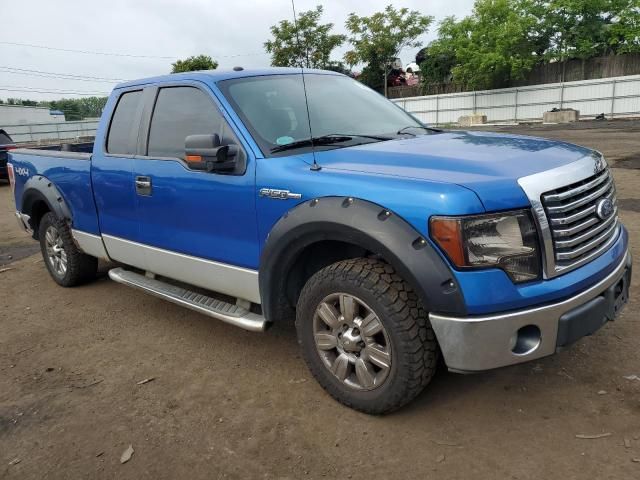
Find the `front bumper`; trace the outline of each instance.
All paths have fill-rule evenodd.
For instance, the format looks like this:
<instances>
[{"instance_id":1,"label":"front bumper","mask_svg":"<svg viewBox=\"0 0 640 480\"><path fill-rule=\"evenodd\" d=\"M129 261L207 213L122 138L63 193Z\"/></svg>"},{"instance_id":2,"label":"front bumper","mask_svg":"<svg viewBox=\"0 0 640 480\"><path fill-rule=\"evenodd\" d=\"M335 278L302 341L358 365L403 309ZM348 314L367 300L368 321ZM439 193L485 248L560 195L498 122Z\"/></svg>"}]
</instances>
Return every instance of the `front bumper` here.
<instances>
[{"instance_id":1,"label":"front bumper","mask_svg":"<svg viewBox=\"0 0 640 480\"><path fill-rule=\"evenodd\" d=\"M609 275L596 284L574 296L562 301L537 307L490 315L462 317L454 317L430 313L429 317L447 365L450 370L464 372L481 371L524 362L547 356L582 337L591 334L616 315L627 301L632 263L631 254L627 251L622 260Z\"/></svg>"}]
</instances>

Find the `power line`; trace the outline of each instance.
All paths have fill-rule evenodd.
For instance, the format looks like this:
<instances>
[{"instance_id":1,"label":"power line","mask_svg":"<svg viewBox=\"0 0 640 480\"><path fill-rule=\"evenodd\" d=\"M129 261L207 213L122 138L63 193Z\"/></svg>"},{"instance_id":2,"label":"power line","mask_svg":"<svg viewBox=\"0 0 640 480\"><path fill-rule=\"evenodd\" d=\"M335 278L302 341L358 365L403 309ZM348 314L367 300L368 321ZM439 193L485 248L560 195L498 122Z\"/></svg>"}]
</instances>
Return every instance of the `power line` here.
<instances>
[{"instance_id":1,"label":"power line","mask_svg":"<svg viewBox=\"0 0 640 480\"><path fill-rule=\"evenodd\" d=\"M0 85L0 88L21 88L26 90L35 89L39 89L43 87L33 87L18 85ZM46 89L51 90L70 91L74 91L76 90L66 89L60 89L44 87ZM80 92L84 93L88 93L97 92L97 90L94 90L88 91L85 90Z\"/></svg>"},{"instance_id":2,"label":"power line","mask_svg":"<svg viewBox=\"0 0 640 480\"><path fill-rule=\"evenodd\" d=\"M60 76L55 75L15 71L7 69L0 67L0 73L14 74L32 77L37 77L49 79L54 79L76 81L80 81L98 83L106 83L113 84L119 81L105 80L100 80L84 78L79 78Z\"/></svg>"},{"instance_id":3,"label":"power line","mask_svg":"<svg viewBox=\"0 0 640 480\"><path fill-rule=\"evenodd\" d=\"M5 91L27 93L38 93L61 94L71 94L93 96L107 96L110 94L107 92L80 91L70 90L48 89L41 89L36 87L32 88L31 87L9 86L0 86L0 91Z\"/></svg>"},{"instance_id":4,"label":"power line","mask_svg":"<svg viewBox=\"0 0 640 480\"><path fill-rule=\"evenodd\" d=\"M92 96L105 96L109 95L105 93L96 94L92 93L70 92L59 92L43 90L31 90L27 91L23 90L13 89L0 88L0 91L14 92L27 93L35 93L52 94L69 95Z\"/></svg>"},{"instance_id":5,"label":"power line","mask_svg":"<svg viewBox=\"0 0 640 480\"><path fill-rule=\"evenodd\" d=\"M14 42L0 41L0 44L33 48L57 51L72 53L86 54L108 56L139 58L169 59L174 59L177 57L169 56L138 55L122 53L90 51L82 50L70 49L23 43Z\"/></svg>"},{"instance_id":6,"label":"power line","mask_svg":"<svg viewBox=\"0 0 640 480\"><path fill-rule=\"evenodd\" d=\"M111 56L121 57L138 58L173 60L180 58L180 55L166 56L142 55L130 54L126 53L106 52L71 49L32 44L4 41L0 41L0 44L11 46L16 46L33 48L57 51L92 55ZM247 53L228 55L214 55L213 58L232 58L248 56L254 56L269 55L265 52L256 52L252 53Z\"/></svg>"},{"instance_id":7,"label":"power line","mask_svg":"<svg viewBox=\"0 0 640 480\"><path fill-rule=\"evenodd\" d=\"M252 53L235 54L231 55L222 55L214 56L214 59L221 58L232 58L250 56L263 56L270 55L269 53L265 52L254 52Z\"/></svg>"},{"instance_id":8,"label":"power line","mask_svg":"<svg viewBox=\"0 0 640 480\"><path fill-rule=\"evenodd\" d=\"M14 71L18 71L28 73L47 75L66 77L73 79L75 78L82 79L101 80L118 82L127 81L127 79L116 78L108 77L103 77L87 75L73 74L58 72L53 72L30 69L19 68L10 66L6 66L0 65L0 69L6 69Z\"/></svg>"}]
</instances>

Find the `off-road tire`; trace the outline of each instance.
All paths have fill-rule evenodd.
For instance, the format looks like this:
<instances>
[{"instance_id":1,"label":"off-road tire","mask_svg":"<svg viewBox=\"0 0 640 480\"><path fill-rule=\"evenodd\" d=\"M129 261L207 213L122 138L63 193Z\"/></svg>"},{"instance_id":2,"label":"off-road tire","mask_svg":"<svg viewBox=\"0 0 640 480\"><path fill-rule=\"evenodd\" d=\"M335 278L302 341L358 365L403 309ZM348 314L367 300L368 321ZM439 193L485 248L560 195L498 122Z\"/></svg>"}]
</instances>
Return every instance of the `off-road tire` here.
<instances>
[{"instance_id":1,"label":"off-road tire","mask_svg":"<svg viewBox=\"0 0 640 480\"><path fill-rule=\"evenodd\" d=\"M319 271L311 277L303 288L297 305L296 318L296 329L303 356L311 372L323 388L338 401L352 408L368 414L386 414L404 406L421 393L435 373L439 354L436 338L428 319L428 315L414 291L395 271L392 266L380 260L368 258L356 258L335 263ZM390 370L386 380L376 389L365 391L352 389L335 376L323 362L317 350L314 337L313 319L318 306L327 296L337 292L341 292L359 297L370 307L382 322L391 342L392 360Z\"/></svg>"},{"instance_id":2,"label":"off-road tire","mask_svg":"<svg viewBox=\"0 0 640 480\"><path fill-rule=\"evenodd\" d=\"M45 265L51 276L55 282L64 287L71 287L85 283L95 279L98 266L98 259L83 253L78 249L73 240L70 228L65 221L60 219L50 212L48 212L41 218L38 228L39 240ZM54 227L58 232L62 241L62 248L66 254L67 264L66 272L62 275L57 273L47 254L46 239L46 233L49 227Z\"/></svg>"}]
</instances>

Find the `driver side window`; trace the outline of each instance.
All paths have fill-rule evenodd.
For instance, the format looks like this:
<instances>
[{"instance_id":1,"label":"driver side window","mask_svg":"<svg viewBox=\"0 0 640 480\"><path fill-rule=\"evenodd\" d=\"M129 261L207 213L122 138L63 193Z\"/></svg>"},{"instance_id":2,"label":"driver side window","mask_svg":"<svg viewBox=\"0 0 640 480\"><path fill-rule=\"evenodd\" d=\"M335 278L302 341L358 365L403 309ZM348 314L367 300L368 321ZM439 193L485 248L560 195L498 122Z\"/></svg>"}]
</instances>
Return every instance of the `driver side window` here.
<instances>
[{"instance_id":1,"label":"driver side window","mask_svg":"<svg viewBox=\"0 0 640 480\"><path fill-rule=\"evenodd\" d=\"M160 89L157 98L150 125L147 155L151 157L168 157L185 159L185 140L187 136L201 134L218 134L222 137L224 119L207 94L195 87L166 87Z\"/></svg>"}]
</instances>

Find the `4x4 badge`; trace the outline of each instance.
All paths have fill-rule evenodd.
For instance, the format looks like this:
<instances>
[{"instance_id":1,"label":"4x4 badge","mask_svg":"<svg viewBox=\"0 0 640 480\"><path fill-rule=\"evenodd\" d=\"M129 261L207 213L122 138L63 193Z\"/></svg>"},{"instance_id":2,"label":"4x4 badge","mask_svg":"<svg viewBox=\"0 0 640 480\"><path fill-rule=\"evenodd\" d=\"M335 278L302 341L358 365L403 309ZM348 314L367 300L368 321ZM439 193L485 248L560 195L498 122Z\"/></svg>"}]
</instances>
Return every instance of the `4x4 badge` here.
<instances>
[{"instance_id":1,"label":"4x4 badge","mask_svg":"<svg viewBox=\"0 0 640 480\"><path fill-rule=\"evenodd\" d=\"M268 197L268 198L284 200L291 199L299 199L303 196L298 193L293 193L288 190L277 189L265 188L261 188L258 194L262 197Z\"/></svg>"}]
</instances>

